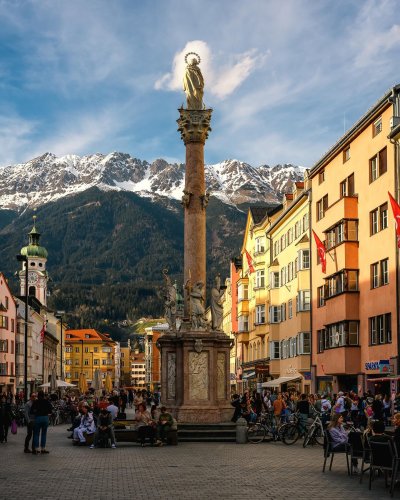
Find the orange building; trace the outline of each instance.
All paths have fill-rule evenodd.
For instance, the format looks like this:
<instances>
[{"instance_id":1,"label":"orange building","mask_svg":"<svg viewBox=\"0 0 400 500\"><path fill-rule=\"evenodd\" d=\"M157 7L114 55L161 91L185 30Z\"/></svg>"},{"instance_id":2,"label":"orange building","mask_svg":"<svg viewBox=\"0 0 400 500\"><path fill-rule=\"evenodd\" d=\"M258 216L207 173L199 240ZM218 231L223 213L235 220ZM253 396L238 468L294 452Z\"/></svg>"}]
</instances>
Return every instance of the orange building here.
<instances>
[{"instance_id":1,"label":"orange building","mask_svg":"<svg viewBox=\"0 0 400 500\"><path fill-rule=\"evenodd\" d=\"M5 393L10 392L15 393L16 385L16 366L15 362L16 348L17 309L16 308L16 303L9 288L7 280L4 275L0 272L0 359L0 393Z\"/></svg>"},{"instance_id":2,"label":"orange building","mask_svg":"<svg viewBox=\"0 0 400 500\"><path fill-rule=\"evenodd\" d=\"M103 334L93 329L78 329L76 330L65 330L65 376L67 381L76 384L78 383L80 374L84 373L87 381L90 382L94 379L94 373L96 369L100 369L103 380L109 374L114 384L116 371L115 368L115 355L116 343L112 340L108 334Z\"/></svg>"},{"instance_id":3,"label":"orange building","mask_svg":"<svg viewBox=\"0 0 400 500\"><path fill-rule=\"evenodd\" d=\"M310 175L312 182L312 228L326 247L326 273L322 273L322 265L318 260L316 244L312 240L312 372L316 390L354 390L360 393L368 389L377 392L391 393L397 390L397 379L399 375L399 269L394 220L388 197L388 191L399 200L399 148L398 143L400 116L400 86L396 86L385 94L312 168Z\"/></svg>"},{"instance_id":4,"label":"orange building","mask_svg":"<svg viewBox=\"0 0 400 500\"><path fill-rule=\"evenodd\" d=\"M160 324L145 328L145 335L144 342L145 350L144 354L145 372L145 384L147 389L151 391L156 391L160 389L161 385L161 356L160 351L157 345L158 340L161 334L167 330L168 330L168 324L164 323L164 324L158 323Z\"/></svg>"}]
</instances>

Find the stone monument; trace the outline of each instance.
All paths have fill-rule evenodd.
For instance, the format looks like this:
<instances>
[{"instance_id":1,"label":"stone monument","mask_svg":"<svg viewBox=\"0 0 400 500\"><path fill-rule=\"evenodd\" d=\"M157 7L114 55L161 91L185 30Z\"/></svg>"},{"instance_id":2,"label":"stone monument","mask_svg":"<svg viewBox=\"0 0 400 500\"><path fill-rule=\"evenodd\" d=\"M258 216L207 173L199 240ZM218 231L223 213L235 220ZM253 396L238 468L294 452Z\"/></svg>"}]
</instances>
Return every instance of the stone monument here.
<instances>
[{"instance_id":1,"label":"stone monument","mask_svg":"<svg viewBox=\"0 0 400 500\"><path fill-rule=\"evenodd\" d=\"M175 320L171 303L170 282L164 273L166 288L166 310L170 329L159 338L158 343L161 353L161 393L162 401L180 422L216 423L230 421L231 417L229 368L231 340L220 330L222 319L220 304L221 285L218 277L212 292L212 321L209 325L205 319L206 255L206 210L210 194L206 192L204 168L204 145L210 131L212 109L206 109L203 102L204 88L204 80L199 66L200 58L196 53L190 53L185 56L186 68L183 83L187 106L179 109L178 129L186 148L185 186L182 198L182 204L184 211L184 302L183 317Z\"/></svg>"}]
</instances>

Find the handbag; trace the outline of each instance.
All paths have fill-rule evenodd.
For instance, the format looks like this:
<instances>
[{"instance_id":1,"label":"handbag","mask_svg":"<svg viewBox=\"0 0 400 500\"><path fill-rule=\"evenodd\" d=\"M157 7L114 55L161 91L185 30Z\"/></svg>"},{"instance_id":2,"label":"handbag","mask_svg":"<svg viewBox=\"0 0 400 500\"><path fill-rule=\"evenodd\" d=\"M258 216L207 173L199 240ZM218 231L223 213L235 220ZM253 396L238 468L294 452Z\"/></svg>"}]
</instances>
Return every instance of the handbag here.
<instances>
[{"instance_id":1,"label":"handbag","mask_svg":"<svg viewBox=\"0 0 400 500\"><path fill-rule=\"evenodd\" d=\"M15 419L13 419L11 423L11 433L15 435L16 433L17 435L17 423Z\"/></svg>"}]
</instances>

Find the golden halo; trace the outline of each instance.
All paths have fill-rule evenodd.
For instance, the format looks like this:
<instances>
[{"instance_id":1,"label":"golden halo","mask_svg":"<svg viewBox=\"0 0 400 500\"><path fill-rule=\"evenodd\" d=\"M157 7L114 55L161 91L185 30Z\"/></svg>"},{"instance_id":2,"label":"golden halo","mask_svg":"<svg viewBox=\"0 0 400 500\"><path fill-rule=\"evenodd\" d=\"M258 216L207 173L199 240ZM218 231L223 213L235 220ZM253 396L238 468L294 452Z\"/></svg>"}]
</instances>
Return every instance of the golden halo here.
<instances>
[{"instance_id":1,"label":"golden halo","mask_svg":"<svg viewBox=\"0 0 400 500\"><path fill-rule=\"evenodd\" d=\"M197 64L200 64L201 60L200 56L196 53L194 52L190 52L185 55L185 63L188 64L188 63L187 59L189 55L193 55L197 57Z\"/></svg>"}]
</instances>

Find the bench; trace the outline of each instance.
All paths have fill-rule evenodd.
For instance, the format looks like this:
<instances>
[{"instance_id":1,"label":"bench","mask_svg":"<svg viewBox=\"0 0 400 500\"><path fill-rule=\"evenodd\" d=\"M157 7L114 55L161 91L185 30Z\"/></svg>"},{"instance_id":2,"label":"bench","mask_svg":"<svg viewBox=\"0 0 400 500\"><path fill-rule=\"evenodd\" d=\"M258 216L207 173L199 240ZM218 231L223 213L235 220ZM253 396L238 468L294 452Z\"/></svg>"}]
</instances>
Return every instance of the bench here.
<instances>
[{"instance_id":1,"label":"bench","mask_svg":"<svg viewBox=\"0 0 400 500\"><path fill-rule=\"evenodd\" d=\"M138 442L138 432L136 428L136 422L133 420L114 420L114 430L116 442ZM167 434L167 445L178 445L177 429L177 425L174 421L174 424Z\"/></svg>"}]
</instances>

